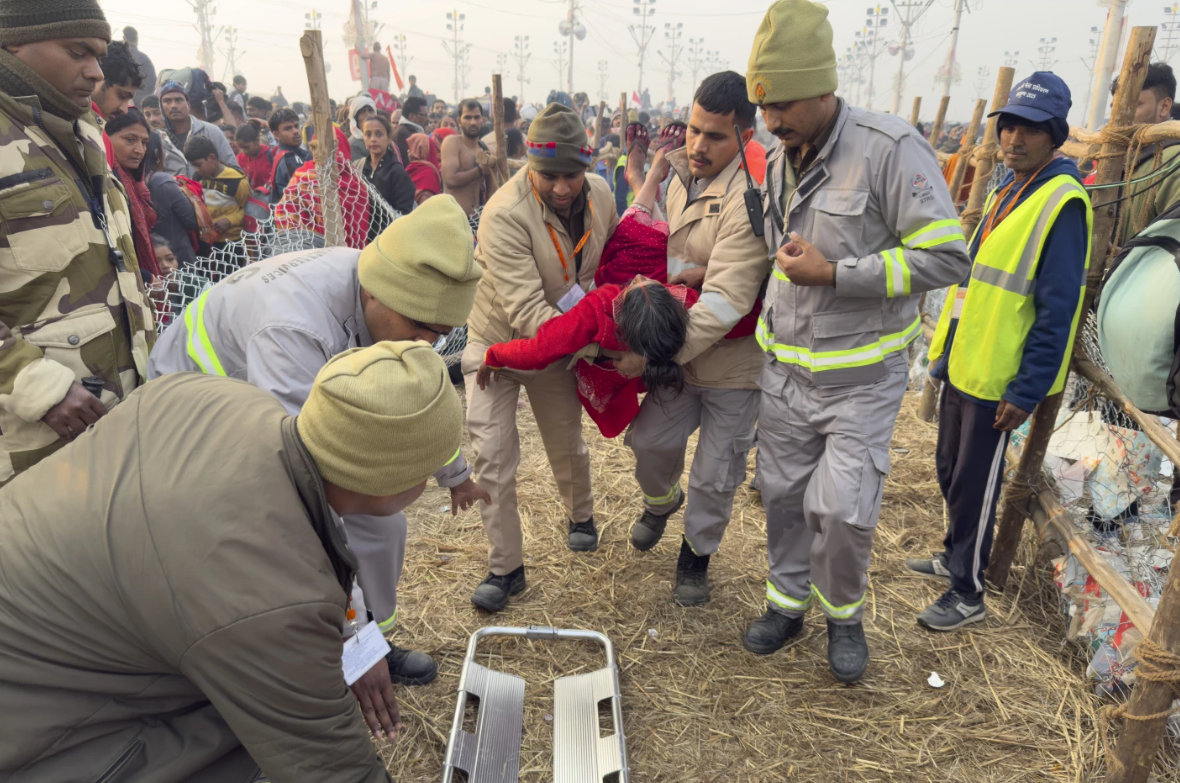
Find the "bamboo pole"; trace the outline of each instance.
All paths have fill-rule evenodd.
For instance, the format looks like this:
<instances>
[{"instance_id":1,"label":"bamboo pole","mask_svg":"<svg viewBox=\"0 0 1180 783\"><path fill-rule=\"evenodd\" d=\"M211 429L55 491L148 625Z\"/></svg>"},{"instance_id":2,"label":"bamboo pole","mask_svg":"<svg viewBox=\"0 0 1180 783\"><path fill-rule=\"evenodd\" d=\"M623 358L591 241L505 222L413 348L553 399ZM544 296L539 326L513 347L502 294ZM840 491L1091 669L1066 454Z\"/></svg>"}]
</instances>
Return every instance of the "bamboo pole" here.
<instances>
[{"instance_id":1,"label":"bamboo pole","mask_svg":"<svg viewBox=\"0 0 1180 783\"><path fill-rule=\"evenodd\" d=\"M962 218L964 235L970 239L979 221L979 216L987 196L990 178L996 162L994 151L999 146L998 125L998 117L993 117L988 120L982 146L975 154L976 168L969 197ZM1014 69L1010 67L1000 67L989 114L1006 107L1014 78Z\"/></svg>"},{"instance_id":2,"label":"bamboo pole","mask_svg":"<svg viewBox=\"0 0 1180 783\"><path fill-rule=\"evenodd\" d=\"M504 115L504 105L501 74L492 74L492 110L496 151L495 169L498 181L496 186L501 186L508 181L509 177L505 120Z\"/></svg>"},{"instance_id":3,"label":"bamboo pole","mask_svg":"<svg viewBox=\"0 0 1180 783\"><path fill-rule=\"evenodd\" d=\"M1043 461L1063 396L1059 393L1047 398L1037 407L1013 482L1005 494L1002 512L995 534L988 579L1001 588L1005 586L1020 539L1023 522L1027 512L1031 478L1040 480ZM1137 27L1132 30L1112 106L1111 121L1113 128L1131 124L1150 60L1156 27ZM1114 231L1117 191L1094 208L1090 269L1081 312L1088 313L1097 287L1105 271L1110 241ZM1096 176L1097 185L1109 184L1120 180L1125 146L1114 141L1103 144Z\"/></svg>"},{"instance_id":4,"label":"bamboo pole","mask_svg":"<svg viewBox=\"0 0 1180 783\"><path fill-rule=\"evenodd\" d=\"M948 110L950 99L950 95L944 95L941 99L931 131L929 138L930 145L937 150L938 140L945 123L945 118Z\"/></svg>"},{"instance_id":5,"label":"bamboo pole","mask_svg":"<svg viewBox=\"0 0 1180 783\"><path fill-rule=\"evenodd\" d=\"M975 146L975 141L982 123L987 104L986 100L978 99L972 118L962 139L959 152L959 157L949 186L952 199L957 207L959 204L959 196Z\"/></svg>"},{"instance_id":6,"label":"bamboo pole","mask_svg":"<svg viewBox=\"0 0 1180 783\"><path fill-rule=\"evenodd\" d=\"M332 118L324 62L322 37L320 30L309 30L304 33L300 40L300 50L305 63L309 87L316 144L313 152L321 194L321 210L324 227L325 246L330 247L344 245L342 210L339 200L338 174L335 163L336 138ZM329 208L328 196L337 199L336 209Z\"/></svg>"},{"instance_id":7,"label":"bamboo pole","mask_svg":"<svg viewBox=\"0 0 1180 783\"><path fill-rule=\"evenodd\" d=\"M600 101L595 119L593 131L593 146L597 151L601 146L600 140L603 133L603 125L607 118L605 117L606 101Z\"/></svg>"},{"instance_id":8,"label":"bamboo pole","mask_svg":"<svg viewBox=\"0 0 1180 783\"><path fill-rule=\"evenodd\" d=\"M914 99L910 122L912 126L917 126L919 121L921 102L922 101L921 96L916 96Z\"/></svg>"}]
</instances>

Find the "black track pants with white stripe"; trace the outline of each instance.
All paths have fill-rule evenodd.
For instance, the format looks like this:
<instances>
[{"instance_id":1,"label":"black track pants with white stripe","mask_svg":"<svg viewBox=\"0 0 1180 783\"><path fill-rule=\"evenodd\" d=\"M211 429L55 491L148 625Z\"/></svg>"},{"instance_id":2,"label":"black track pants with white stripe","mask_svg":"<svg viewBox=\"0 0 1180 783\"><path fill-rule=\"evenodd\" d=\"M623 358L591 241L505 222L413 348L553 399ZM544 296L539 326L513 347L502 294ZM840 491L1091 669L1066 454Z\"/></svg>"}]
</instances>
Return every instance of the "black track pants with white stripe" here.
<instances>
[{"instance_id":1,"label":"black track pants with white stripe","mask_svg":"<svg viewBox=\"0 0 1180 783\"><path fill-rule=\"evenodd\" d=\"M944 382L940 413L936 461L938 482L949 509L949 524L944 543L945 556L952 576L952 586L961 593L970 594L983 592L984 573L988 565L1004 468L1004 456L1009 434L993 428L997 409L977 404Z\"/></svg>"}]
</instances>

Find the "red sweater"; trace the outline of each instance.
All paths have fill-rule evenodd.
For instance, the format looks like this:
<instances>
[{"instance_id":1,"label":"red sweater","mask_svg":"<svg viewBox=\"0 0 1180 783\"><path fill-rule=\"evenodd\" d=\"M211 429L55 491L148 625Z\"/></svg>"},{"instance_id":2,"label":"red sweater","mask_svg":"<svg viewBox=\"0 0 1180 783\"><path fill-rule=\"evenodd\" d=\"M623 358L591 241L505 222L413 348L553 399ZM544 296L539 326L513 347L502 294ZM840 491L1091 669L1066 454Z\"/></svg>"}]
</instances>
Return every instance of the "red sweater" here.
<instances>
[{"instance_id":1,"label":"red sweater","mask_svg":"<svg viewBox=\"0 0 1180 783\"><path fill-rule=\"evenodd\" d=\"M273 177L273 161L270 147L266 145L260 145L259 155L251 157L244 152L238 154L237 159L239 166L247 177L253 191L260 191L269 192L269 187Z\"/></svg>"},{"instance_id":2,"label":"red sweater","mask_svg":"<svg viewBox=\"0 0 1180 783\"><path fill-rule=\"evenodd\" d=\"M534 338L515 340L490 346L485 354L484 363L491 367L529 371L543 369L593 343L598 343L603 350L624 351L628 348L618 336L614 315L614 301L626 286L608 284L593 290L565 314L551 319L542 325ZM605 438L612 438L623 432L639 412L639 395L646 390L641 378L629 379L615 371L612 360L600 358L594 365L579 360L575 368L578 384L578 394L584 408ZM756 318L745 317L725 338L732 339L753 334ZM684 289L686 308L690 308L698 301L700 293L693 289Z\"/></svg>"}]
</instances>

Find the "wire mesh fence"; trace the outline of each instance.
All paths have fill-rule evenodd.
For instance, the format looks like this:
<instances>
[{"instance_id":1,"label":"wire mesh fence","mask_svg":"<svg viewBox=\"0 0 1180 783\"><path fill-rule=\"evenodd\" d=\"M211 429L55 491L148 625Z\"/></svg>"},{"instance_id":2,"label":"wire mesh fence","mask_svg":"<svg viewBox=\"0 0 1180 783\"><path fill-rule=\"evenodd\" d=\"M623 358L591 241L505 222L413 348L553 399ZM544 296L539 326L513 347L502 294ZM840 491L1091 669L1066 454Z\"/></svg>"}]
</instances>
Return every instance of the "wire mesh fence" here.
<instances>
[{"instance_id":1,"label":"wire mesh fence","mask_svg":"<svg viewBox=\"0 0 1180 783\"><path fill-rule=\"evenodd\" d=\"M268 208L252 202L247 209L247 222L239 239L205 246L205 251L196 261L153 281L147 291L155 309L157 330L160 334L175 320L183 317L184 308L206 290L247 265L281 255L325 247L331 239L332 244L361 250L402 214L391 207L354 168L346 164L337 164L334 173L319 165L308 165L296 172L280 200ZM434 347L449 365L456 365L466 343L466 329L464 325L438 341ZM472 218L473 226L477 225L477 215Z\"/></svg>"}]
</instances>

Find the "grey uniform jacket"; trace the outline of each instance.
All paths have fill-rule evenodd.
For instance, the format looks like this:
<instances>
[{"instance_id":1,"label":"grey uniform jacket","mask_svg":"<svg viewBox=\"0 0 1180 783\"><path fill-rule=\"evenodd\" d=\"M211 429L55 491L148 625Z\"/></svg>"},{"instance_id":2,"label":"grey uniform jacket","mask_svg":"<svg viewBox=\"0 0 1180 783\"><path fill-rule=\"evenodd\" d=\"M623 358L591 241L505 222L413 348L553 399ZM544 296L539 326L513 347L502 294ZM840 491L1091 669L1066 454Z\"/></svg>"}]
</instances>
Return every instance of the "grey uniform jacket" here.
<instances>
[{"instance_id":1,"label":"grey uniform jacket","mask_svg":"<svg viewBox=\"0 0 1180 783\"><path fill-rule=\"evenodd\" d=\"M835 288L795 286L775 264L757 331L758 342L767 353L770 372L789 374L821 387L872 383L909 365L905 349L919 334L918 294L957 283L965 277L971 264L959 221L933 149L907 122L895 116L850 107L841 100L835 126L813 165L797 184L781 143L770 154L763 192L766 217L765 239L773 255L795 231L837 265Z\"/></svg>"},{"instance_id":2,"label":"grey uniform jacket","mask_svg":"<svg viewBox=\"0 0 1180 783\"><path fill-rule=\"evenodd\" d=\"M148 380L170 373L206 371L190 354L190 321L195 332L192 349L208 366L212 366L201 350L200 325L223 372L230 377L242 379L275 395L292 415L299 414L318 373L331 357L352 347L367 347L373 344L362 313L357 268L361 251L343 247L296 252L251 264L222 281L188 306L185 317L177 318L158 339L148 361ZM471 470L461 453L434 475L441 487L458 486L470 476Z\"/></svg>"}]
</instances>

